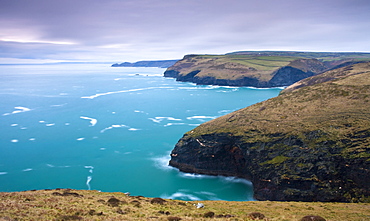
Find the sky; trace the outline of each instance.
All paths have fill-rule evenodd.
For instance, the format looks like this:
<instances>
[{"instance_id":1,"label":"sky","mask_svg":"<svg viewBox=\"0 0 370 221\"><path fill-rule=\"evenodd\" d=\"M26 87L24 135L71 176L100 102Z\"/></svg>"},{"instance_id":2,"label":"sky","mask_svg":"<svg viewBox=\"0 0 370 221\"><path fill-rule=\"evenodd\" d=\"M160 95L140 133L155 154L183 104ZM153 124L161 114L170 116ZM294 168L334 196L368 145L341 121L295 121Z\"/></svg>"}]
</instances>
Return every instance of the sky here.
<instances>
[{"instance_id":1,"label":"sky","mask_svg":"<svg viewBox=\"0 0 370 221\"><path fill-rule=\"evenodd\" d=\"M370 0L103 0L0 0L0 63L69 62L122 62L127 61L180 59L187 54L222 54L237 51L258 51L263 50L306 51L355 52L370 52Z\"/></svg>"}]
</instances>

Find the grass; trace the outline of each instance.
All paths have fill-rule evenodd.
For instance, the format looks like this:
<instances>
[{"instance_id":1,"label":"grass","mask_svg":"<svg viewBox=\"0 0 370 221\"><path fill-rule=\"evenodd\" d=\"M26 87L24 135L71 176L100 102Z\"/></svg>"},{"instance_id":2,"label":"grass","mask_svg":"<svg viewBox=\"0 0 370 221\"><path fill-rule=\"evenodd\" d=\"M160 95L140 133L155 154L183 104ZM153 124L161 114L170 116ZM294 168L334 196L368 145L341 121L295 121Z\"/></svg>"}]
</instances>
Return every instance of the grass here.
<instances>
[{"instance_id":1,"label":"grass","mask_svg":"<svg viewBox=\"0 0 370 221\"><path fill-rule=\"evenodd\" d=\"M323 217L328 221L335 220L350 220L352 221L369 220L370 216L370 204L364 203L324 203L314 202L310 203L304 202L281 202L259 201L238 202L228 201L194 201L188 202L184 201L154 198L149 198L137 196L128 196L122 193L107 193L95 191L57 189L59 190L45 190L3 193L0 193L0 220L180 220L208 220L212 219L221 220L251 220L248 215L252 213L260 213L264 215L266 220L274 221L275 220L298 220L307 215L317 215ZM204 208L197 209L193 204L204 203Z\"/></svg>"},{"instance_id":2,"label":"grass","mask_svg":"<svg viewBox=\"0 0 370 221\"><path fill-rule=\"evenodd\" d=\"M240 79L244 77L250 77L259 79L262 81L269 81L272 77L272 72L283 66L288 65L290 61L298 58L290 57L277 57L241 55L199 55L189 57L181 61L177 65L170 68L168 70L174 69L175 70L180 71L180 75L186 75L194 71L199 70L198 77L213 77L217 79L228 79L233 80Z\"/></svg>"},{"instance_id":3,"label":"grass","mask_svg":"<svg viewBox=\"0 0 370 221\"><path fill-rule=\"evenodd\" d=\"M250 141L253 140L263 139L263 137L257 137L257 133L248 135L247 133L259 132L258 134L293 134L298 136L302 133L319 130L328 135L334 137L348 135L352 134L359 130L369 129L370 125L370 71L365 71L358 65L358 70L351 70L351 74L357 72L358 74L353 75L330 82L314 85L310 87L305 87L294 90L289 93L283 93L277 97L271 99L251 106L229 114L203 124L190 132L188 134L194 137L202 134L219 133L230 133L237 136L247 136Z\"/></svg>"}]
</instances>

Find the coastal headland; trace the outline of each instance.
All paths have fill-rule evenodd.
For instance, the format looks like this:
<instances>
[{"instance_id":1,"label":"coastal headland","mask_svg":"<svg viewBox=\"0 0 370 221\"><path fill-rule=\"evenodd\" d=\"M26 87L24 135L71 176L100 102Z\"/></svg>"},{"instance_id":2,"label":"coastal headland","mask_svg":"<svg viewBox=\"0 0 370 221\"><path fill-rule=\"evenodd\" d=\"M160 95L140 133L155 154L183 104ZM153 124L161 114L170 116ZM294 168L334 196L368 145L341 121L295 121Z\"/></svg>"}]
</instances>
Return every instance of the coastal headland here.
<instances>
[{"instance_id":1,"label":"coastal headland","mask_svg":"<svg viewBox=\"0 0 370 221\"><path fill-rule=\"evenodd\" d=\"M201 85L241 86L245 86L263 88L288 86L302 79L316 75L332 69L362 61L370 60L370 53L343 53L321 52L294 52L264 51L248 51L244 52L236 52L223 55L187 55L181 60L177 62L165 71L164 76L174 78L178 81L191 82Z\"/></svg>"},{"instance_id":2,"label":"coastal headland","mask_svg":"<svg viewBox=\"0 0 370 221\"><path fill-rule=\"evenodd\" d=\"M287 88L277 97L264 101L205 123L187 133L179 140L171 154L170 165L176 167L185 172L215 175L236 176L252 181L254 188L254 195L257 200L292 201L354 202L369 202L370 196L370 62L363 62L334 69L303 80Z\"/></svg>"}]
</instances>

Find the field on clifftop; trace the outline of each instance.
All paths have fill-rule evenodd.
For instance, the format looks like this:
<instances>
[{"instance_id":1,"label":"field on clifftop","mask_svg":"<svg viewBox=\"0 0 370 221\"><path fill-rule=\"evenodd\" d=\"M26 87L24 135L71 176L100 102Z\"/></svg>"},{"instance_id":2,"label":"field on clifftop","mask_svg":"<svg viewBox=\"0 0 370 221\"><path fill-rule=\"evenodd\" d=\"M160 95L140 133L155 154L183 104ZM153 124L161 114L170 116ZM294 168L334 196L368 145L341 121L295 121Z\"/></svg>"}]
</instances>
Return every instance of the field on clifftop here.
<instances>
[{"instance_id":1,"label":"field on clifftop","mask_svg":"<svg viewBox=\"0 0 370 221\"><path fill-rule=\"evenodd\" d=\"M0 193L0 220L112 220L247 220L252 220L253 215L261 217L260 213L265 217L260 220L280 221L301 220L303 216L314 215L322 217L328 221L348 220L355 221L364 221L370 219L370 204L366 203L330 203L286 202L255 201L241 202L219 201L184 201L155 198L147 198L139 196L128 196L123 193L107 193L96 191L61 189L55 190L43 190L33 191ZM200 203L204 204L204 208L196 208L195 204Z\"/></svg>"}]
</instances>

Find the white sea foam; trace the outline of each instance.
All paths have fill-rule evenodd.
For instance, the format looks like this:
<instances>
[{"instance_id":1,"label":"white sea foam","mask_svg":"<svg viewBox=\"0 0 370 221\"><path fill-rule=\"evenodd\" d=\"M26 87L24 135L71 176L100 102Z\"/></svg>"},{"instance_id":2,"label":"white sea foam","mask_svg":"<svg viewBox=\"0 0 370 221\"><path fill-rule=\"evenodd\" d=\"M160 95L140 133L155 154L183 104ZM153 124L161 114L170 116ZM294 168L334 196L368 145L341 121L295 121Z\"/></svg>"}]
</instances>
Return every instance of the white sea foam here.
<instances>
[{"instance_id":1,"label":"white sea foam","mask_svg":"<svg viewBox=\"0 0 370 221\"><path fill-rule=\"evenodd\" d=\"M18 124L11 124L12 127L18 126Z\"/></svg>"},{"instance_id":2,"label":"white sea foam","mask_svg":"<svg viewBox=\"0 0 370 221\"><path fill-rule=\"evenodd\" d=\"M227 114L232 112L234 110L221 110L217 112L220 114Z\"/></svg>"},{"instance_id":3,"label":"white sea foam","mask_svg":"<svg viewBox=\"0 0 370 221\"><path fill-rule=\"evenodd\" d=\"M86 138L80 137L82 138L78 138L75 140L80 141L81 141L85 139Z\"/></svg>"},{"instance_id":4,"label":"white sea foam","mask_svg":"<svg viewBox=\"0 0 370 221\"><path fill-rule=\"evenodd\" d=\"M86 184L88 188L88 190L91 190L90 181L92 180L92 176L88 176L87 179Z\"/></svg>"},{"instance_id":5,"label":"white sea foam","mask_svg":"<svg viewBox=\"0 0 370 221\"><path fill-rule=\"evenodd\" d=\"M61 107L66 105L68 103L64 103L64 104L50 105L50 107Z\"/></svg>"},{"instance_id":6,"label":"white sea foam","mask_svg":"<svg viewBox=\"0 0 370 221\"><path fill-rule=\"evenodd\" d=\"M229 177L219 176L219 178L225 182L240 183L242 183L246 185L251 186L253 185L251 181L244 179L233 177Z\"/></svg>"},{"instance_id":7,"label":"white sea foam","mask_svg":"<svg viewBox=\"0 0 370 221\"><path fill-rule=\"evenodd\" d=\"M65 123L66 126L69 126L71 124L69 123Z\"/></svg>"},{"instance_id":8,"label":"white sea foam","mask_svg":"<svg viewBox=\"0 0 370 221\"><path fill-rule=\"evenodd\" d=\"M202 200L202 199L198 197L188 193L178 192L177 192L170 195L163 195L160 197L168 199L173 199L186 200L197 201Z\"/></svg>"},{"instance_id":9,"label":"white sea foam","mask_svg":"<svg viewBox=\"0 0 370 221\"><path fill-rule=\"evenodd\" d=\"M89 169L90 169L89 172L92 173L93 173L93 171L94 167L92 166L84 166L84 168Z\"/></svg>"},{"instance_id":10,"label":"white sea foam","mask_svg":"<svg viewBox=\"0 0 370 221\"><path fill-rule=\"evenodd\" d=\"M179 173L179 176L184 178L195 179L199 179L210 178L208 179L212 178L215 178L215 176L205 175L190 173Z\"/></svg>"},{"instance_id":11,"label":"white sea foam","mask_svg":"<svg viewBox=\"0 0 370 221\"><path fill-rule=\"evenodd\" d=\"M50 164L47 164L45 165L52 168L55 167L54 165Z\"/></svg>"},{"instance_id":12,"label":"white sea foam","mask_svg":"<svg viewBox=\"0 0 370 221\"><path fill-rule=\"evenodd\" d=\"M24 107L18 106L13 108L17 110L12 111L14 112L8 113L3 114L3 116L7 116L8 115L20 113L24 112L31 111L31 109Z\"/></svg>"},{"instance_id":13,"label":"white sea foam","mask_svg":"<svg viewBox=\"0 0 370 221\"><path fill-rule=\"evenodd\" d=\"M23 130L27 129L27 127L22 127L19 129Z\"/></svg>"},{"instance_id":14,"label":"white sea foam","mask_svg":"<svg viewBox=\"0 0 370 221\"><path fill-rule=\"evenodd\" d=\"M16 143L20 141L16 139L12 139L11 141L12 143Z\"/></svg>"},{"instance_id":15,"label":"white sea foam","mask_svg":"<svg viewBox=\"0 0 370 221\"><path fill-rule=\"evenodd\" d=\"M30 168L28 168L21 171L25 172L32 171L34 169Z\"/></svg>"},{"instance_id":16,"label":"white sea foam","mask_svg":"<svg viewBox=\"0 0 370 221\"><path fill-rule=\"evenodd\" d=\"M80 116L81 120L82 119L90 120L90 124L92 124L89 126L95 126L97 122L97 119L92 118L83 116Z\"/></svg>"},{"instance_id":17,"label":"white sea foam","mask_svg":"<svg viewBox=\"0 0 370 221\"><path fill-rule=\"evenodd\" d=\"M31 141L35 141L37 139L33 138L28 139Z\"/></svg>"},{"instance_id":18,"label":"white sea foam","mask_svg":"<svg viewBox=\"0 0 370 221\"><path fill-rule=\"evenodd\" d=\"M80 98L92 99L102 96L121 93L133 92L147 90L155 89L159 89L172 88L170 87L149 87L147 88L143 88L133 89L117 91L108 92L104 93L99 93L94 95L88 96L84 96Z\"/></svg>"},{"instance_id":19,"label":"white sea foam","mask_svg":"<svg viewBox=\"0 0 370 221\"><path fill-rule=\"evenodd\" d=\"M142 129L132 128L127 129L130 131L137 131Z\"/></svg>"},{"instance_id":20,"label":"white sea foam","mask_svg":"<svg viewBox=\"0 0 370 221\"><path fill-rule=\"evenodd\" d=\"M123 125L111 125L111 126L104 129L99 132L103 133L108 130L110 130L114 128L118 128L125 127L127 128L128 126L121 124Z\"/></svg>"},{"instance_id":21,"label":"white sea foam","mask_svg":"<svg viewBox=\"0 0 370 221\"><path fill-rule=\"evenodd\" d=\"M164 120L177 121L182 121L182 119L178 119L173 117L156 117L154 118L147 118L149 119L156 123L159 123Z\"/></svg>"},{"instance_id":22,"label":"white sea foam","mask_svg":"<svg viewBox=\"0 0 370 221\"><path fill-rule=\"evenodd\" d=\"M154 161L154 165L158 168L162 170L177 170L179 169L169 166L170 156L170 152L168 152L168 154L164 156L159 157L155 157L151 159Z\"/></svg>"},{"instance_id":23,"label":"white sea foam","mask_svg":"<svg viewBox=\"0 0 370 221\"><path fill-rule=\"evenodd\" d=\"M106 148L100 148L100 150L106 150Z\"/></svg>"},{"instance_id":24,"label":"white sea foam","mask_svg":"<svg viewBox=\"0 0 370 221\"><path fill-rule=\"evenodd\" d=\"M53 126L56 124L54 123L51 123L49 124L44 125L49 127L52 126Z\"/></svg>"},{"instance_id":25,"label":"white sea foam","mask_svg":"<svg viewBox=\"0 0 370 221\"><path fill-rule=\"evenodd\" d=\"M40 119L39 123L45 123L45 121L41 120Z\"/></svg>"},{"instance_id":26,"label":"white sea foam","mask_svg":"<svg viewBox=\"0 0 370 221\"><path fill-rule=\"evenodd\" d=\"M163 126L166 127L176 125L183 125L186 123L168 123L165 125Z\"/></svg>"},{"instance_id":27,"label":"white sea foam","mask_svg":"<svg viewBox=\"0 0 370 221\"><path fill-rule=\"evenodd\" d=\"M4 175L8 174L8 172L0 172L0 175Z\"/></svg>"},{"instance_id":28,"label":"white sea foam","mask_svg":"<svg viewBox=\"0 0 370 221\"><path fill-rule=\"evenodd\" d=\"M208 118L208 120L210 119L214 119L217 117L215 116L194 116L190 117L187 117L188 120L197 120L203 122L207 121Z\"/></svg>"}]
</instances>

